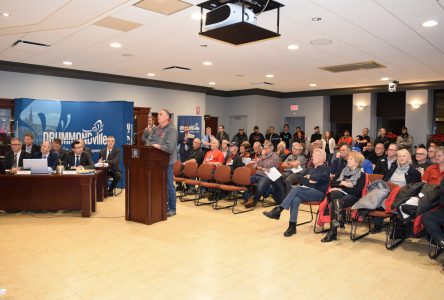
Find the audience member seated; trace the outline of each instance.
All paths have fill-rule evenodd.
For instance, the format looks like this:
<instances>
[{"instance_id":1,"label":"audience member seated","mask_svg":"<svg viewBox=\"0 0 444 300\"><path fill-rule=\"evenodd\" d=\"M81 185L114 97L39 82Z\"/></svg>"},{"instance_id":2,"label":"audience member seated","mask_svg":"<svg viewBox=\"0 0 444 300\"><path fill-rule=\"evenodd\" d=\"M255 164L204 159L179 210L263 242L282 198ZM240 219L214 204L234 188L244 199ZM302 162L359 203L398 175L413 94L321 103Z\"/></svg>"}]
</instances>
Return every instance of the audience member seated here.
<instances>
[{"instance_id":1,"label":"audience member seated","mask_svg":"<svg viewBox=\"0 0 444 300\"><path fill-rule=\"evenodd\" d=\"M255 142L259 142L262 146L265 140L265 139L263 134L259 132L259 128L256 124L256 127L255 125L252 133L251 133L249 137L249 141L250 145L254 145Z\"/></svg>"},{"instance_id":2,"label":"audience member seated","mask_svg":"<svg viewBox=\"0 0 444 300\"><path fill-rule=\"evenodd\" d=\"M202 143L202 149L205 155L206 153L206 152L210 150L211 146L211 142L216 139L212 134L212 130L211 127L206 127L206 132L201 141Z\"/></svg>"},{"instance_id":3,"label":"audience member seated","mask_svg":"<svg viewBox=\"0 0 444 300\"><path fill-rule=\"evenodd\" d=\"M280 163L280 159L273 150L273 144L269 141L265 141L264 146L261 157L254 162L256 166L256 174L250 177L250 183L257 183L256 187L256 191L253 197L250 196L251 192L248 190L244 192L245 207L250 208L254 206L270 185L272 185L272 194L274 201L278 204L282 203L282 199L284 192L284 185L281 178L275 181L273 181L264 173L274 167L274 168L278 169Z\"/></svg>"},{"instance_id":4,"label":"audience member seated","mask_svg":"<svg viewBox=\"0 0 444 300\"><path fill-rule=\"evenodd\" d=\"M379 159L385 156L385 148L383 144L379 143L375 145L374 149L372 149L372 143L368 143L366 147L364 147L364 151L363 153L364 157L370 161L372 162L373 168L375 167Z\"/></svg>"},{"instance_id":5,"label":"audience member seated","mask_svg":"<svg viewBox=\"0 0 444 300\"><path fill-rule=\"evenodd\" d=\"M390 144L390 140L389 139L386 135L387 133L385 128L380 128L379 134L375 141L374 140L375 145L379 143L382 143L384 146L386 150L387 150Z\"/></svg>"},{"instance_id":6,"label":"audience member seated","mask_svg":"<svg viewBox=\"0 0 444 300\"><path fill-rule=\"evenodd\" d=\"M422 177L422 181L426 182L430 184L436 184L436 185L440 184L441 180L444 176L444 147L437 147L435 156L436 160L436 164L433 164L426 169Z\"/></svg>"},{"instance_id":7,"label":"audience member seated","mask_svg":"<svg viewBox=\"0 0 444 300\"><path fill-rule=\"evenodd\" d=\"M241 157L238 153L238 148L235 144L231 144L229 148L229 155L226 159L224 164L231 167L231 171L233 174L236 168L244 166L244 164Z\"/></svg>"},{"instance_id":8,"label":"audience member seated","mask_svg":"<svg viewBox=\"0 0 444 300\"><path fill-rule=\"evenodd\" d=\"M397 139L396 143L398 147L398 149L405 149L411 153L413 153L413 137L410 135L409 135L407 127L403 126L405 127L402 127L401 135L398 136Z\"/></svg>"},{"instance_id":9,"label":"audience member seated","mask_svg":"<svg viewBox=\"0 0 444 300\"><path fill-rule=\"evenodd\" d=\"M261 157L262 153L262 146L260 142L255 142L253 145L253 151L250 156L253 162L254 161L258 160Z\"/></svg>"},{"instance_id":10,"label":"audience member seated","mask_svg":"<svg viewBox=\"0 0 444 300\"><path fill-rule=\"evenodd\" d=\"M218 127L218 131L216 135L216 138L219 142L221 145L224 140L229 141L229 134L225 132L225 130L224 125L219 125Z\"/></svg>"},{"instance_id":11,"label":"audience member seated","mask_svg":"<svg viewBox=\"0 0 444 300\"><path fill-rule=\"evenodd\" d=\"M280 137L281 141L285 142L285 147L286 149L290 149L290 145L292 137L292 135L289 131L289 125L287 124L285 124L283 128L283 130L280 134ZM275 149L277 149L276 146Z\"/></svg>"},{"instance_id":12,"label":"audience member seated","mask_svg":"<svg viewBox=\"0 0 444 300\"><path fill-rule=\"evenodd\" d=\"M319 126L315 126L314 129L314 133L311 135L310 140L310 144L313 144L315 141L323 139L322 138L322 133L321 135Z\"/></svg>"},{"instance_id":13,"label":"audience member seated","mask_svg":"<svg viewBox=\"0 0 444 300\"><path fill-rule=\"evenodd\" d=\"M423 176L425 171L428 167L432 165L432 164L427 158L427 149L423 148L417 147L415 151L415 156L416 160L413 164L413 165L421 174Z\"/></svg>"},{"instance_id":14,"label":"audience member seated","mask_svg":"<svg viewBox=\"0 0 444 300\"><path fill-rule=\"evenodd\" d=\"M366 174L373 174L373 167L372 163L368 160L364 158L363 162L361 164L361 170ZM352 150L352 152L356 152L361 153L361 149L358 147L353 147Z\"/></svg>"},{"instance_id":15,"label":"audience member seated","mask_svg":"<svg viewBox=\"0 0 444 300\"><path fill-rule=\"evenodd\" d=\"M309 167L301 173L298 179L299 185L292 188L281 204L270 211L263 213L266 217L279 220L281 214L284 209L290 209L290 216L289 227L284 233L284 237L289 237L295 234L298 215L299 204L303 201L320 201L324 198L327 191L330 179L330 168L325 165L326 155L324 150L318 148L313 150L312 160L313 160L314 167Z\"/></svg>"},{"instance_id":16,"label":"audience member seated","mask_svg":"<svg viewBox=\"0 0 444 300\"><path fill-rule=\"evenodd\" d=\"M58 156L59 162L63 162L63 161L65 157L68 152L67 150L63 149L61 145L62 143L61 139L56 138L56 139L53 140L52 145L52 151L56 153Z\"/></svg>"},{"instance_id":17,"label":"audience member seated","mask_svg":"<svg viewBox=\"0 0 444 300\"><path fill-rule=\"evenodd\" d=\"M428 149L428 158L429 162L433 164L436 163L436 156L435 158L436 152L436 148L438 147L434 146L430 146Z\"/></svg>"},{"instance_id":18,"label":"audience member seated","mask_svg":"<svg viewBox=\"0 0 444 300\"><path fill-rule=\"evenodd\" d=\"M428 234L438 246L442 249L444 249L444 233L443 229L444 221L444 180L441 180L440 185L440 209L430 211L422 215L422 221L425 229Z\"/></svg>"},{"instance_id":19,"label":"audience member seated","mask_svg":"<svg viewBox=\"0 0 444 300\"><path fill-rule=\"evenodd\" d=\"M361 150L361 152L363 152L368 143L371 141L369 135L368 137L369 129L367 128L363 128L361 135L357 135L357 136L355 139L355 146L359 147Z\"/></svg>"},{"instance_id":20,"label":"audience member seated","mask_svg":"<svg viewBox=\"0 0 444 300\"><path fill-rule=\"evenodd\" d=\"M328 130L326 130L323 137L322 138L321 143L322 141L322 148L326 153L327 160L326 158L327 165L330 165L332 161L332 158L336 148L336 144L335 139L331 136L331 132Z\"/></svg>"},{"instance_id":21,"label":"audience member seated","mask_svg":"<svg viewBox=\"0 0 444 300\"><path fill-rule=\"evenodd\" d=\"M250 146L249 142L246 141L241 144L239 149L240 155L243 158L250 158Z\"/></svg>"},{"instance_id":22,"label":"audience member seated","mask_svg":"<svg viewBox=\"0 0 444 300\"><path fill-rule=\"evenodd\" d=\"M248 137L244 130L244 128L240 128L238 133L234 135L232 140L230 141L235 144L239 147L241 146L243 142L248 141Z\"/></svg>"},{"instance_id":23,"label":"audience member seated","mask_svg":"<svg viewBox=\"0 0 444 300\"><path fill-rule=\"evenodd\" d=\"M80 142L83 148L83 153L84 153L88 154L92 159L92 152L91 148L87 147L86 148L85 141L82 139L77 140Z\"/></svg>"},{"instance_id":24,"label":"audience member seated","mask_svg":"<svg viewBox=\"0 0 444 300\"><path fill-rule=\"evenodd\" d=\"M7 170L11 169L11 173L15 173L23 167L23 159L28 159L32 158L31 154L22 150L22 145L21 141L17 138L11 138L11 151L7 154L6 155L4 161L4 166L6 170Z\"/></svg>"},{"instance_id":25,"label":"audience member seated","mask_svg":"<svg viewBox=\"0 0 444 300\"><path fill-rule=\"evenodd\" d=\"M364 172L360 171L364 158L362 154L357 151L355 152L351 152L348 156L347 165L341 172L340 176L330 183L331 189L327 197L331 207L330 212L331 216L330 229L325 237L320 242L330 242L337 239L337 228L344 225L345 215L343 208L351 207L354 203L358 201L362 195L362 191L365 185L366 176ZM356 148L361 149L358 147L354 147Z\"/></svg>"},{"instance_id":26,"label":"audience member seated","mask_svg":"<svg viewBox=\"0 0 444 300\"><path fill-rule=\"evenodd\" d=\"M203 163L204 157L203 150L202 152L201 146L201 142L199 138L195 138L193 141L192 149L189 151L186 159L183 164L184 165L185 165L191 162L195 162L199 165L201 165Z\"/></svg>"},{"instance_id":27,"label":"audience member seated","mask_svg":"<svg viewBox=\"0 0 444 300\"><path fill-rule=\"evenodd\" d=\"M265 136L265 139L271 141L274 147L274 149L278 149L277 148L278 143L281 141L281 136L275 132L275 130L274 126L270 126Z\"/></svg>"},{"instance_id":28,"label":"audience member seated","mask_svg":"<svg viewBox=\"0 0 444 300\"><path fill-rule=\"evenodd\" d=\"M312 154L314 149L321 149L322 151L322 141L320 140L315 140L311 145L311 149L308 153L307 155L307 159L308 163L307 166L311 167L315 166L314 165L312 161Z\"/></svg>"},{"instance_id":29,"label":"audience member seated","mask_svg":"<svg viewBox=\"0 0 444 300\"><path fill-rule=\"evenodd\" d=\"M34 144L34 136L30 133L26 133L24 136L24 141L23 139L22 151L23 151L32 155L30 156L33 157L35 153L39 153L40 152L40 148L38 145Z\"/></svg>"},{"instance_id":30,"label":"audience member seated","mask_svg":"<svg viewBox=\"0 0 444 300\"><path fill-rule=\"evenodd\" d=\"M47 159L48 165L48 167L51 167L54 171L59 163L59 159L58 155L54 152L51 152L51 143L48 141L43 141L40 147L40 152L34 154L32 158L41 159Z\"/></svg>"},{"instance_id":31,"label":"audience member seated","mask_svg":"<svg viewBox=\"0 0 444 300\"><path fill-rule=\"evenodd\" d=\"M282 179L284 180L285 186L285 196L291 189L292 185L297 183L298 172L296 173L292 172L300 167L302 171L305 170L307 161L306 157L302 154L303 148L301 144L294 142L292 145L292 152L282 164L282 169L285 171L282 175Z\"/></svg>"},{"instance_id":32,"label":"audience member seated","mask_svg":"<svg viewBox=\"0 0 444 300\"><path fill-rule=\"evenodd\" d=\"M75 141L71 144L72 150L65 156L65 160L63 162L64 167L65 165L65 169L79 170L86 169L94 169L94 163L91 157L88 153L84 152L83 149L82 143L78 140L76 141Z\"/></svg>"},{"instance_id":33,"label":"audience member seated","mask_svg":"<svg viewBox=\"0 0 444 300\"><path fill-rule=\"evenodd\" d=\"M421 181L421 176L420 172L416 170L412 164L412 160L411 155L406 149L402 149L397 152L397 157L396 162L392 163L387 172L382 179L385 181L389 181L401 187L407 184ZM389 148L393 146L395 144L391 144Z\"/></svg>"},{"instance_id":34,"label":"audience member seated","mask_svg":"<svg viewBox=\"0 0 444 300\"><path fill-rule=\"evenodd\" d=\"M223 165L224 160L224 156L222 152L219 149L219 141L215 139L214 138L211 142L211 150L207 151L204 158L203 163L212 165L212 169L215 170L217 166Z\"/></svg>"},{"instance_id":35,"label":"audience member seated","mask_svg":"<svg viewBox=\"0 0 444 300\"><path fill-rule=\"evenodd\" d=\"M177 141L179 148L179 157L181 162L183 162L187 159L188 151L192 148L192 144L195 137L189 130L189 126L184 124L183 128L183 132L178 134L178 141Z\"/></svg>"},{"instance_id":36,"label":"audience member seated","mask_svg":"<svg viewBox=\"0 0 444 300\"><path fill-rule=\"evenodd\" d=\"M347 164L348 156L351 151L350 147L347 145L343 145L339 148L339 152L336 154L336 158L331 165L331 169L330 170L331 174L331 178L338 178L344 168Z\"/></svg>"},{"instance_id":37,"label":"audience member seated","mask_svg":"<svg viewBox=\"0 0 444 300\"><path fill-rule=\"evenodd\" d=\"M374 169L374 174L380 174L385 175L391 167L396 161L398 148L396 144L390 144L387 151L387 156L380 157Z\"/></svg>"},{"instance_id":38,"label":"audience member seated","mask_svg":"<svg viewBox=\"0 0 444 300\"><path fill-rule=\"evenodd\" d=\"M277 149L276 153L281 161L281 162L285 161L285 160L290 153L290 152L286 147L286 145L284 141L283 141L279 143L278 142Z\"/></svg>"},{"instance_id":39,"label":"audience member seated","mask_svg":"<svg viewBox=\"0 0 444 300\"><path fill-rule=\"evenodd\" d=\"M352 146L353 139L352 138L350 135L350 131L345 129L344 134L338 141L337 147L339 148L344 145L346 145L350 147Z\"/></svg>"},{"instance_id":40,"label":"audience member seated","mask_svg":"<svg viewBox=\"0 0 444 300\"><path fill-rule=\"evenodd\" d=\"M99 156L99 163L109 163L108 175L112 177L112 182L108 190L108 196L113 196L113 192L115 188L122 178L122 174L120 170L119 164L120 158L120 151L115 145L115 138L112 136L107 136L107 146L100 151Z\"/></svg>"},{"instance_id":41,"label":"audience member seated","mask_svg":"<svg viewBox=\"0 0 444 300\"><path fill-rule=\"evenodd\" d=\"M229 148L229 144L230 144L228 140L223 140L221 145L220 149L223 154L224 158L224 163L225 161L229 156L230 154Z\"/></svg>"}]
</instances>

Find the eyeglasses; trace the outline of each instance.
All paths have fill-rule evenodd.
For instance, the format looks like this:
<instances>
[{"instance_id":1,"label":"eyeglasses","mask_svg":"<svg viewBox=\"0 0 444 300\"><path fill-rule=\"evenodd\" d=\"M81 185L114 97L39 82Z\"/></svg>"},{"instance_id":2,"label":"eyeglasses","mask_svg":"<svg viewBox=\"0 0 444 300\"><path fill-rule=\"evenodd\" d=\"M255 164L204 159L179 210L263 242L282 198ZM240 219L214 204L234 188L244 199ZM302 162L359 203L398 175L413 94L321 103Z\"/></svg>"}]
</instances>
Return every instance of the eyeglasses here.
<instances>
[{"instance_id":1,"label":"eyeglasses","mask_svg":"<svg viewBox=\"0 0 444 300\"><path fill-rule=\"evenodd\" d=\"M11 144L11 146L20 146L22 144Z\"/></svg>"},{"instance_id":2,"label":"eyeglasses","mask_svg":"<svg viewBox=\"0 0 444 300\"><path fill-rule=\"evenodd\" d=\"M427 155L427 153L417 153L414 155Z\"/></svg>"},{"instance_id":3,"label":"eyeglasses","mask_svg":"<svg viewBox=\"0 0 444 300\"><path fill-rule=\"evenodd\" d=\"M387 150L392 151L397 151L397 149L390 149L390 148Z\"/></svg>"}]
</instances>

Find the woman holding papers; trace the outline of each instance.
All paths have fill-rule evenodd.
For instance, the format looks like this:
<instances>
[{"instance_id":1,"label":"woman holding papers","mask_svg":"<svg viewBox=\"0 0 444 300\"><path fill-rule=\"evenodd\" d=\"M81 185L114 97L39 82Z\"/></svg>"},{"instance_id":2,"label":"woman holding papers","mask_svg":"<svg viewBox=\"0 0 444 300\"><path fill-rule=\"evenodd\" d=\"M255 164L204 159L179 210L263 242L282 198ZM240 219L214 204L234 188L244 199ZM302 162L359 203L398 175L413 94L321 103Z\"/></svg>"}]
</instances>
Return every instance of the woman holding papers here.
<instances>
[{"instance_id":1,"label":"woman holding papers","mask_svg":"<svg viewBox=\"0 0 444 300\"><path fill-rule=\"evenodd\" d=\"M269 218L279 220L281 213L284 209L290 209L290 220L288 229L284 233L284 237L290 237L296 233L296 225L297 221L299 204L303 201L320 201L324 198L327 191L330 178L330 169L325 165L326 157L326 151L317 148L313 150L312 161L315 167L309 167L305 170L299 173L298 180L300 185L293 187L280 205L268 212L262 213Z\"/></svg>"},{"instance_id":2,"label":"woman holding papers","mask_svg":"<svg viewBox=\"0 0 444 300\"><path fill-rule=\"evenodd\" d=\"M362 154L358 152L350 152L348 158L346 167L341 171L340 175L331 182L331 190L328 196L328 200L331 205L330 208L331 216L330 229L325 237L320 242L330 242L337 239L337 227L342 226L345 218L343 208L344 207L350 207L360 199L365 183L366 175L361 169L364 158Z\"/></svg>"}]
</instances>

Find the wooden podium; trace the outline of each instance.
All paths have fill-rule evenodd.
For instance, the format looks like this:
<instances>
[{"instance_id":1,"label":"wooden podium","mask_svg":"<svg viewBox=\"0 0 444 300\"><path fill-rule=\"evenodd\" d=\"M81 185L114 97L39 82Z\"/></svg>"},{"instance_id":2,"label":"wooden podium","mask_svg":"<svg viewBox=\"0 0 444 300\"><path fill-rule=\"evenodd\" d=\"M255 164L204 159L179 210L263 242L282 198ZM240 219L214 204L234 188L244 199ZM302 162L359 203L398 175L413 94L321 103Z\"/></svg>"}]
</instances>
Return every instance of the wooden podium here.
<instances>
[{"instance_id":1,"label":"wooden podium","mask_svg":"<svg viewBox=\"0 0 444 300\"><path fill-rule=\"evenodd\" d=\"M125 220L143 223L149 225L167 219L167 193L166 189L167 183L167 170L170 154L151 146L123 145L124 152L125 180L126 185L125 200Z\"/></svg>"}]
</instances>

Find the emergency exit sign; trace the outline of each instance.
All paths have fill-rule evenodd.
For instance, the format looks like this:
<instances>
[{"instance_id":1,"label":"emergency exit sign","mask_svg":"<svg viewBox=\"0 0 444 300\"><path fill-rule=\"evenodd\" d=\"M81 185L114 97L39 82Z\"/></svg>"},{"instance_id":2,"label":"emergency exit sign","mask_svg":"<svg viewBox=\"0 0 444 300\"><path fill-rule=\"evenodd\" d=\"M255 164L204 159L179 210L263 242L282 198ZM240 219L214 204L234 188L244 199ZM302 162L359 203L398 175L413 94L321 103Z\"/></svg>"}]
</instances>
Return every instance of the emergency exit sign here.
<instances>
[{"instance_id":1,"label":"emergency exit sign","mask_svg":"<svg viewBox=\"0 0 444 300\"><path fill-rule=\"evenodd\" d=\"M290 105L290 111L298 111L299 107L298 105Z\"/></svg>"}]
</instances>

